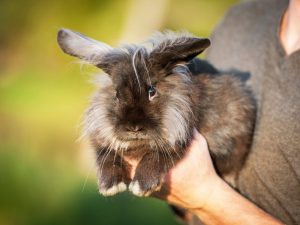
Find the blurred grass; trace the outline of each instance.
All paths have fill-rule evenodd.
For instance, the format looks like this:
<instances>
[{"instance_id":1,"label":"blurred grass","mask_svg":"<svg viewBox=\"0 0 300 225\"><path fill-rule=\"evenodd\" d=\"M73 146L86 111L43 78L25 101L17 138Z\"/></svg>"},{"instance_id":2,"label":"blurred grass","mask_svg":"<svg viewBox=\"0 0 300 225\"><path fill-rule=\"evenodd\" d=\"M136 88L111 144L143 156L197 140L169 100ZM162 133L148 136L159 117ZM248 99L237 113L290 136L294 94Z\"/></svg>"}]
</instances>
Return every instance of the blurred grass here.
<instances>
[{"instance_id":1,"label":"blurred grass","mask_svg":"<svg viewBox=\"0 0 300 225\"><path fill-rule=\"evenodd\" d=\"M125 193L111 198L103 198L98 194L93 169L91 176L89 169L92 158L86 155L88 147L76 141L80 134L79 124L81 116L88 103L88 98L94 89L88 82L90 73L96 70L86 67L81 70L71 57L64 55L59 49L56 43L56 33L59 27L69 27L113 45L117 43L122 34L125 21L128 15L128 9L133 0L80 0L48 1L26 0L1 0L0 5L0 225L69 224L103 224L107 225L122 224L177 224L165 203L152 199L139 199ZM217 22L228 8L237 1L231 0L215 0L211 1L197 0L171 0L161 29L187 30L201 36L209 36ZM150 16L147 11L144 16Z\"/></svg>"},{"instance_id":2,"label":"blurred grass","mask_svg":"<svg viewBox=\"0 0 300 225\"><path fill-rule=\"evenodd\" d=\"M47 224L51 225L56 224L131 224L135 225L142 224L175 224L174 219L169 211L162 202L152 199L139 199L127 194L122 194L115 197L107 198L99 196L95 183L88 183L85 189L82 191L82 181L74 176L70 168L51 166L44 163L36 159L33 159L16 152L13 146L1 146L0 159L1 167L7 169L0 171L1 177L6 179L1 179L0 206L1 224L25 224L23 225ZM10 148L10 151L5 150L6 147ZM17 159L18 164L14 164Z\"/></svg>"}]
</instances>

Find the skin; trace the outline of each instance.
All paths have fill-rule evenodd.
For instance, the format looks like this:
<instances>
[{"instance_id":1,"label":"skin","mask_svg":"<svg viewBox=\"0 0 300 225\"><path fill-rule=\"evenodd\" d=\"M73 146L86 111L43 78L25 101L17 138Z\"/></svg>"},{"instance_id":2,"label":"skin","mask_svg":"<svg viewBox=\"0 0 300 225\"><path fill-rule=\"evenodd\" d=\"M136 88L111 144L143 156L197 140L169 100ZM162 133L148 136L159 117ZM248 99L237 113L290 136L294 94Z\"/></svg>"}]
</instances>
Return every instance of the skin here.
<instances>
[{"instance_id":1,"label":"skin","mask_svg":"<svg viewBox=\"0 0 300 225\"><path fill-rule=\"evenodd\" d=\"M154 196L165 200L170 203L187 209L195 215L199 217L205 224L216 224L220 225L225 224L236 225L245 224L254 224L258 225L263 224L277 225L282 223L269 215L239 194L223 181L217 174L212 163L206 140L201 134L194 130L194 137L192 142L188 148L187 153L181 161L173 168L169 172L166 176L164 184L161 191L154 194ZM136 165L133 161L133 166L132 177Z\"/></svg>"},{"instance_id":2,"label":"skin","mask_svg":"<svg viewBox=\"0 0 300 225\"><path fill-rule=\"evenodd\" d=\"M228 185L217 175L212 163L205 138L195 130L194 132L194 138L191 144L187 150L185 157L173 168L169 172L166 176L162 189L159 193L155 193L155 197L163 199L170 203L190 210L193 214L197 216L206 224L228 224L232 225L237 224L271 224L284 224L265 212L248 200L234 190ZM300 49L300 0L291 0L287 9L283 16L279 34L279 38L286 52L287 56ZM135 163L133 163L132 175L134 174L135 168Z\"/></svg>"},{"instance_id":3,"label":"skin","mask_svg":"<svg viewBox=\"0 0 300 225\"><path fill-rule=\"evenodd\" d=\"M193 214L197 216L206 224L228 224L232 225L237 224L254 224L258 225L263 224L282 224L282 223L269 215L239 194L223 181L216 173L208 150L207 143L204 137L196 131L194 133L194 138L185 157L167 175L164 188L167 188L169 194L165 199L170 203L189 209ZM162 197L159 193L157 196ZM200 165L199 161L203 162Z\"/></svg>"},{"instance_id":4,"label":"skin","mask_svg":"<svg viewBox=\"0 0 300 225\"><path fill-rule=\"evenodd\" d=\"M279 34L282 45L285 50L286 54L289 55L296 51L300 48L300 23L299 25L300 17L300 0L290 0L289 6L288 7L283 17Z\"/></svg>"}]
</instances>

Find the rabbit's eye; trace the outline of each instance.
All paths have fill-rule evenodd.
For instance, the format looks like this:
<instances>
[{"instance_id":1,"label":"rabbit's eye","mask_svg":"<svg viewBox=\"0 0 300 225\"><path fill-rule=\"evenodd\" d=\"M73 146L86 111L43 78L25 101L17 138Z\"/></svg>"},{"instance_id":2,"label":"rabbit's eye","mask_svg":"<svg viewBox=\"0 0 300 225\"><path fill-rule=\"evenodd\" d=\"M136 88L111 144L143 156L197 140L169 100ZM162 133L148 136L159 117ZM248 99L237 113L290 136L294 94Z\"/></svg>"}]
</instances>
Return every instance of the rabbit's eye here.
<instances>
[{"instance_id":1,"label":"rabbit's eye","mask_svg":"<svg viewBox=\"0 0 300 225\"><path fill-rule=\"evenodd\" d=\"M150 86L148 90L148 96L150 101L151 101L155 98L153 97L156 97L157 93L156 89L152 86Z\"/></svg>"}]
</instances>

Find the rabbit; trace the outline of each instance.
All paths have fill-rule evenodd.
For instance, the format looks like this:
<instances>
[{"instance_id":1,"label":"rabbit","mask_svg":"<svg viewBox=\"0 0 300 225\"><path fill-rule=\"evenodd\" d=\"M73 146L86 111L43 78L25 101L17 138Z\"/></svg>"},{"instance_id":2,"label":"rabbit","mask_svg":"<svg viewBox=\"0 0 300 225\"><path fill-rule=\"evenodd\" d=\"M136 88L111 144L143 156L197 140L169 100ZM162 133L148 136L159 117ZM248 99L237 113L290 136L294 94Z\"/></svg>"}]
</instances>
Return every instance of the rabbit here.
<instances>
[{"instance_id":1,"label":"rabbit","mask_svg":"<svg viewBox=\"0 0 300 225\"><path fill-rule=\"evenodd\" d=\"M196 37L188 33L180 33L170 32L158 33L144 43L137 45L125 45L115 48L68 29L60 29L57 36L58 43L63 52L76 57L101 69L108 78L106 83L93 96L90 105L85 114L84 122L85 126L84 133L89 139L96 153L96 160L98 167L98 180L99 192L106 197L127 190L138 196L148 196L160 189L165 175L184 155L193 135L193 129L196 128L207 140L210 153L217 171L230 185L235 186L235 177L243 165L250 148L255 118L255 102L251 92L241 80L231 75L220 72L207 62L196 57L210 45L209 39ZM138 163L133 179L129 175L131 169L128 159L135 159Z\"/></svg>"}]
</instances>

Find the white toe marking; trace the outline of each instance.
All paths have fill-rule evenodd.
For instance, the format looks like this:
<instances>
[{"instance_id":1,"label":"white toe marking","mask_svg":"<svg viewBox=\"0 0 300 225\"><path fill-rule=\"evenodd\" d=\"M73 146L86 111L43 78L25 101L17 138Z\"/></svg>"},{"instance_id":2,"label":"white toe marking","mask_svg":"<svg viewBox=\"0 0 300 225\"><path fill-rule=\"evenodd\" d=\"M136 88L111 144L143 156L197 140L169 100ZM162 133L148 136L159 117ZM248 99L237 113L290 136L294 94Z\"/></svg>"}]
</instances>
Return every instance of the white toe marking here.
<instances>
[{"instance_id":1,"label":"white toe marking","mask_svg":"<svg viewBox=\"0 0 300 225\"><path fill-rule=\"evenodd\" d=\"M152 188L148 190L142 190L138 181L135 181L131 182L128 189L135 195L140 197L144 196L147 197L145 196L150 196L153 191L159 191L161 188L161 184L152 186Z\"/></svg>"},{"instance_id":2,"label":"white toe marking","mask_svg":"<svg viewBox=\"0 0 300 225\"><path fill-rule=\"evenodd\" d=\"M129 190L135 195L139 196L143 196L144 194L140 187L139 183L138 181L134 181L132 182L131 182L129 186Z\"/></svg>"},{"instance_id":3,"label":"white toe marking","mask_svg":"<svg viewBox=\"0 0 300 225\"><path fill-rule=\"evenodd\" d=\"M125 191L127 188L126 184L123 182L121 182L116 185L115 185L110 188L106 189L101 189L101 187L99 191L102 195L107 196L111 196L117 194L117 193Z\"/></svg>"}]
</instances>

